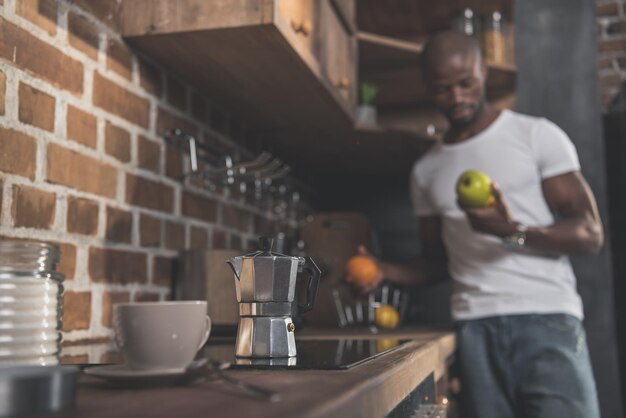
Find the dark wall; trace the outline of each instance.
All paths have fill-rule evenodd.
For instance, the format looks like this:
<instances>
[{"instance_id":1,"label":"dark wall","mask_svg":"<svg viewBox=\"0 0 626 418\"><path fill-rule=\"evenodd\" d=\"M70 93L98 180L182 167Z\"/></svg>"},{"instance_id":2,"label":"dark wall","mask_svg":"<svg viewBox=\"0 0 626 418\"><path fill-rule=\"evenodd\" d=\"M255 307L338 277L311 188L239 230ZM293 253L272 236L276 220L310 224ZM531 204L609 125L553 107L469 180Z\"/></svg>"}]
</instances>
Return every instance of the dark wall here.
<instances>
[{"instance_id":1,"label":"dark wall","mask_svg":"<svg viewBox=\"0 0 626 418\"><path fill-rule=\"evenodd\" d=\"M611 220L611 230L614 232L611 237L613 269L614 273L615 305L617 336L619 352L622 356L620 360L620 372L622 383L626 377L626 362L623 357L626 352L626 306L623 302L626 297L626 246L626 219L625 215L626 209L626 110L608 113L604 118L606 153L609 205L609 216ZM622 402L624 405L626 388L622 384Z\"/></svg>"},{"instance_id":2,"label":"dark wall","mask_svg":"<svg viewBox=\"0 0 626 418\"><path fill-rule=\"evenodd\" d=\"M404 261L418 254L421 250L418 238L418 219L413 215L409 197L408 172L406 175L384 176L345 176L329 177L323 180L319 190L323 191L315 208L321 211L358 211L367 214L375 233L374 242L374 251L377 256L389 261Z\"/></svg>"},{"instance_id":3,"label":"dark wall","mask_svg":"<svg viewBox=\"0 0 626 418\"><path fill-rule=\"evenodd\" d=\"M577 148L585 176L596 196L605 225L607 237L605 248L599 256L578 256L572 258L585 308L585 324L599 395L603 418L617 418L622 416L614 317L610 238L606 205L607 199L604 150L597 72L596 3L591 0L524 0L516 2L515 19L516 59L518 67L518 110L524 113L546 117L558 124L568 133Z\"/></svg>"}]
</instances>

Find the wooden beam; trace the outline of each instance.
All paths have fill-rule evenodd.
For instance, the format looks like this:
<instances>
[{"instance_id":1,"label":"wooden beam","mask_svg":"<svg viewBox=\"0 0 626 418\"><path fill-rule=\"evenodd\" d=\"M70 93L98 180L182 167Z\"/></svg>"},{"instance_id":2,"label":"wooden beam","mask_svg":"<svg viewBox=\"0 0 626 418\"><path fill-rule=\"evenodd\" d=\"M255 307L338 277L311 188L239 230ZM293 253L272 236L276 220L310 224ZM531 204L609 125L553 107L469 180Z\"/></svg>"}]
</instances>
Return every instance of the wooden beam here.
<instances>
[{"instance_id":1,"label":"wooden beam","mask_svg":"<svg viewBox=\"0 0 626 418\"><path fill-rule=\"evenodd\" d=\"M357 34L357 39L360 41L395 49L409 53L421 54L423 48L423 44L414 42L406 41L390 37L367 32L358 31Z\"/></svg>"}]
</instances>

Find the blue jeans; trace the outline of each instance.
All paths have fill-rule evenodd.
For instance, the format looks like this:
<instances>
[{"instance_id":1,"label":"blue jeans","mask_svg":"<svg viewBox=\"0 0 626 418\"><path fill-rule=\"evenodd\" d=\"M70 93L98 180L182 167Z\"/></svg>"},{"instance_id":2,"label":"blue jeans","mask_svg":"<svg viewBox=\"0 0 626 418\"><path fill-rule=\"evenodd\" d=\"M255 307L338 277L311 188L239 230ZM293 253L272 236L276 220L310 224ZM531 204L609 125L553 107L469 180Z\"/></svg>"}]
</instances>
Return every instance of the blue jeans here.
<instances>
[{"instance_id":1,"label":"blue jeans","mask_svg":"<svg viewBox=\"0 0 626 418\"><path fill-rule=\"evenodd\" d=\"M587 348L585 333L580 320L566 314L529 314L503 316L457 322L458 340L458 354L461 389L460 416L466 418L600 418L596 389Z\"/></svg>"}]
</instances>

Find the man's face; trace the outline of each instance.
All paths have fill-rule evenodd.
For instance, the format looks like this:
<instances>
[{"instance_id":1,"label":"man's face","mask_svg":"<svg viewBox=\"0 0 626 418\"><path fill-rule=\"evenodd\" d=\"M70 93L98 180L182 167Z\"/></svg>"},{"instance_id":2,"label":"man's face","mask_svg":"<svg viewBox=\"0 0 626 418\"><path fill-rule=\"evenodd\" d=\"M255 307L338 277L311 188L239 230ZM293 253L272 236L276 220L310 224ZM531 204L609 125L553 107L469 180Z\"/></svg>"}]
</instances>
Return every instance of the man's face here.
<instances>
[{"instance_id":1,"label":"man's face","mask_svg":"<svg viewBox=\"0 0 626 418\"><path fill-rule=\"evenodd\" d=\"M477 118L485 102L484 86L486 75L486 70L479 56L473 53L451 55L432 64L430 69L425 76L428 89L435 105L449 121L452 126L460 127L467 126Z\"/></svg>"}]
</instances>

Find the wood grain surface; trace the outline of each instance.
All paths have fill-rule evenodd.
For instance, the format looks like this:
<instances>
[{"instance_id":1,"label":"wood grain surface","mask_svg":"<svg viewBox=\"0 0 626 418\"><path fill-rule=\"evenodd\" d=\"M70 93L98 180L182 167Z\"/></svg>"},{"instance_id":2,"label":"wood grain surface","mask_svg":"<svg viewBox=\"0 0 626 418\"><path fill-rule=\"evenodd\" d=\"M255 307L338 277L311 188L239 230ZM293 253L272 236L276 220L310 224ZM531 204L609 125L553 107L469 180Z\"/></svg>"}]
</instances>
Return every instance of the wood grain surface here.
<instances>
[{"instance_id":1,"label":"wood grain surface","mask_svg":"<svg viewBox=\"0 0 626 418\"><path fill-rule=\"evenodd\" d=\"M403 400L421 381L434 371L436 380L445 372L445 360L450 357L454 349L454 335L447 331L427 331L412 329L403 329L377 334L374 338L410 338L414 340L363 364L347 370L227 370L226 374L279 392L282 399L278 402L270 403L249 398L223 381L217 380L187 386L132 389L113 388L93 377L81 376L75 408L62 416L95 418L104 417L198 417L202 416L239 417L251 416L260 417L383 417ZM346 333L311 330L298 336L305 339L336 338ZM350 338L373 338L365 331L351 330Z\"/></svg>"}]
</instances>

